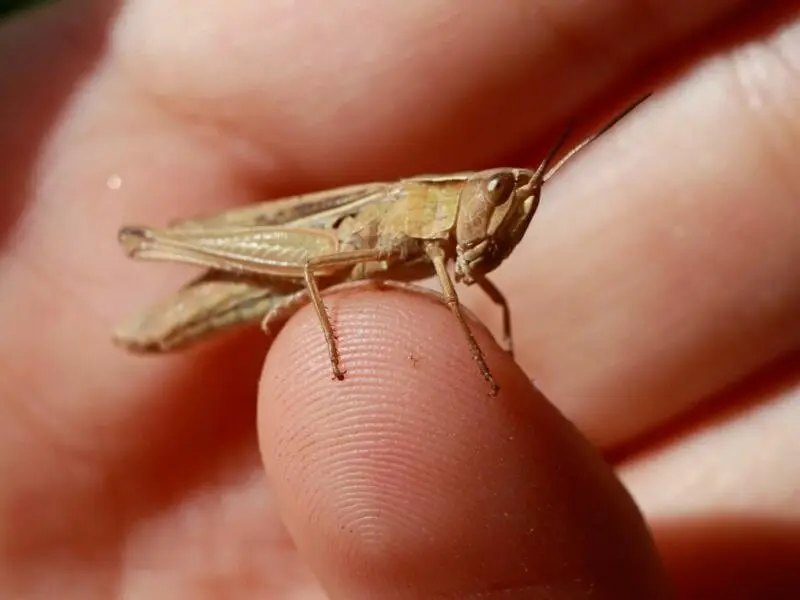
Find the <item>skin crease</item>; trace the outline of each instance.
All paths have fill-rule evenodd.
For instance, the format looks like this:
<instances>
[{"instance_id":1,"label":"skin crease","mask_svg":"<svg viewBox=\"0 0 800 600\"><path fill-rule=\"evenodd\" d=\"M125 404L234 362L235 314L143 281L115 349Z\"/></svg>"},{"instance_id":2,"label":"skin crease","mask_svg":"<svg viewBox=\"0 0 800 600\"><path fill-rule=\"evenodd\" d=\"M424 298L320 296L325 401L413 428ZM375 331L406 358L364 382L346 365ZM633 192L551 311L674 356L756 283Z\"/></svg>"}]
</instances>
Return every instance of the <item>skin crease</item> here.
<instances>
[{"instance_id":1,"label":"skin crease","mask_svg":"<svg viewBox=\"0 0 800 600\"><path fill-rule=\"evenodd\" d=\"M455 0L260 2L61 1L0 25L0 154L0 329L0 596L11 598L662 598L672 585L680 598L788 598L800 591L800 476L796 464L800 402L800 280L796 275L800 251L800 174L793 168L800 129L797 84L800 31L795 10L785 4L726 0L646 4L633 0L460 3ZM291 319L269 350L258 331L232 335L183 354L152 359L135 358L109 346L111 326L186 280L195 270L131 263L116 246L115 232L124 222L153 224L289 193L413 174L535 161L537 153L572 114L591 114L597 123L625 104L639 74L660 73L658 95L581 154L545 187L542 204L524 241L493 279L511 301L518 367L475 325L502 389L491 402L448 309L411 292L362 290L328 297L349 378L331 382L320 328L308 307ZM463 297L491 330L500 322L497 309L470 290Z\"/></svg>"}]
</instances>

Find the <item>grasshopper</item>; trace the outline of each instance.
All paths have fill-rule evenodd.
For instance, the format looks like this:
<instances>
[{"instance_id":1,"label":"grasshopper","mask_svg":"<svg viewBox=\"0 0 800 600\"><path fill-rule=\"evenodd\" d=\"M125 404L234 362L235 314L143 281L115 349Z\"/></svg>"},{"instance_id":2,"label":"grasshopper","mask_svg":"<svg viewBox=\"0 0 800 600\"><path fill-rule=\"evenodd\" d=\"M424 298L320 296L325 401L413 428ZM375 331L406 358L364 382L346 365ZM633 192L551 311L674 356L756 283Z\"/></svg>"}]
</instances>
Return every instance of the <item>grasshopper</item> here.
<instances>
[{"instance_id":1,"label":"grasshopper","mask_svg":"<svg viewBox=\"0 0 800 600\"><path fill-rule=\"evenodd\" d=\"M411 282L434 276L440 281L443 299L461 328L480 371L494 395L500 390L462 311L453 282L479 286L502 311L504 345L512 353L510 310L504 295L486 276L503 262L522 239L539 204L542 186L567 160L638 105L640 100L602 129L573 148L555 166L549 167L569 134L567 127L536 169L502 168L445 175L418 176L393 182L354 185L257 204L202 218L173 222L163 229L130 226L121 228L118 238L127 255L135 259L175 261L208 268L207 273L183 287L173 296L115 331L115 341L133 351L158 352L180 347L218 330L259 320L266 332L287 319L304 302L311 301L324 334L334 378L344 379L334 330L321 297L322 288L366 280ZM453 278L448 271L448 264L453 262Z\"/></svg>"}]
</instances>

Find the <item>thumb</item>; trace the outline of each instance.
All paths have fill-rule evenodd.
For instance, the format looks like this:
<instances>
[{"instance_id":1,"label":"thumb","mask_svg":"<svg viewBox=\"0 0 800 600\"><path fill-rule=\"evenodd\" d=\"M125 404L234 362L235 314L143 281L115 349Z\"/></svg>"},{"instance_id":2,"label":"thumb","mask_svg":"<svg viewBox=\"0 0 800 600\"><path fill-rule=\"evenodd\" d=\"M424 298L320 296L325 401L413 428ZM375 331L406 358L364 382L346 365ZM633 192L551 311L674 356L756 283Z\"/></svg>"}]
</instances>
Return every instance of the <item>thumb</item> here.
<instances>
[{"instance_id":1,"label":"thumb","mask_svg":"<svg viewBox=\"0 0 800 600\"><path fill-rule=\"evenodd\" d=\"M425 296L403 291L360 291L326 297L326 304L336 326L346 380L332 381L323 337L313 311L305 309L292 319L273 345L261 381L259 427L263 458L284 520L299 549L333 598L594 598L667 598L665 578L652 542L634 503L597 452L532 386L521 371L478 325L473 327L502 391L492 398L448 309Z\"/></svg>"}]
</instances>

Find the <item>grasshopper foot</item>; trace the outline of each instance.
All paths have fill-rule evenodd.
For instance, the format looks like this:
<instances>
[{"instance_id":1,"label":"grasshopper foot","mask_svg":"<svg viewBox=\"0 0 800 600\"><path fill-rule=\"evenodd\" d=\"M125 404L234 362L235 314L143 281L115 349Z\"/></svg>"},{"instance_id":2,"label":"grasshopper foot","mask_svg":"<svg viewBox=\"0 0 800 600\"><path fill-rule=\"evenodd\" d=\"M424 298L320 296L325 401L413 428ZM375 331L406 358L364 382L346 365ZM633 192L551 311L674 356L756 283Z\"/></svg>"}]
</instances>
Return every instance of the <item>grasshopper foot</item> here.
<instances>
[{"instance_id":1,"label":"grasshopper foot","mask_svg":"<svg viewBox=\"0 0 800 600\"><path fill-rule=\"evenodd\" d=\"M332 364L332 378L339 381L343 381L345 377L346 371L341 369L338 364Z\"/></svg>"}]
</instances>

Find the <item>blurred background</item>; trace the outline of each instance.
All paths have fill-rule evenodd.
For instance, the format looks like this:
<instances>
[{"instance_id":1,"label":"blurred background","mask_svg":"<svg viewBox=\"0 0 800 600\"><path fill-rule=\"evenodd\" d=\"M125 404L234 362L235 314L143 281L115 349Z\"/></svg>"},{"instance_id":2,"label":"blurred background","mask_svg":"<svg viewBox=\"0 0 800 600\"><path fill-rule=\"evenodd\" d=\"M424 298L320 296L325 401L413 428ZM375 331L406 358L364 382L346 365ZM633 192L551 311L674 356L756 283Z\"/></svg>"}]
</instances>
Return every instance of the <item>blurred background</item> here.
<instances>
[{"instance_id":1,"label":"blurred background","mask_svg":"<svg viewBox=\"0 0 800 600\"><path fill-rule=\"evenodd\" d=\"M54 1L55 0L0 0L0 18L4 18L16 12L36 5Z\"/></svg>"}]
</instances>

